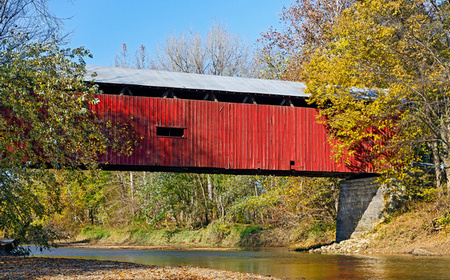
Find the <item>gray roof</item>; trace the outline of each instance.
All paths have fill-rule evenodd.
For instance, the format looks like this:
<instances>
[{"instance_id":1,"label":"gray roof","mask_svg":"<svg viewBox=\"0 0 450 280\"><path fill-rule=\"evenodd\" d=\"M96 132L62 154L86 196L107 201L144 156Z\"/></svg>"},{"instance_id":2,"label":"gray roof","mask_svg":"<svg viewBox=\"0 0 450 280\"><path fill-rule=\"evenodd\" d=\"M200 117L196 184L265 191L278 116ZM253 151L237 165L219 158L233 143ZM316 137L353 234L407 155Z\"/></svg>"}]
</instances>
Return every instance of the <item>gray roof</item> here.
<instances>
[{"instance_id":1,"label":"gray roof","mask_svg":"<svg viewBox=\"0 0 450 280\"><path fill-rule=\"evenodd\" d=\"M264 94L297 97L308 97L304 92L306 88L305 83L296 82L232 77L208 75L163 71L134 69L87 65L86 67L88 74L85 81L93 81L98 83L128 85L134 85L163 88L215 91L235 93ZM94 72L97 74L93 79L91 76Z\"/></svg>"}]
</instances>

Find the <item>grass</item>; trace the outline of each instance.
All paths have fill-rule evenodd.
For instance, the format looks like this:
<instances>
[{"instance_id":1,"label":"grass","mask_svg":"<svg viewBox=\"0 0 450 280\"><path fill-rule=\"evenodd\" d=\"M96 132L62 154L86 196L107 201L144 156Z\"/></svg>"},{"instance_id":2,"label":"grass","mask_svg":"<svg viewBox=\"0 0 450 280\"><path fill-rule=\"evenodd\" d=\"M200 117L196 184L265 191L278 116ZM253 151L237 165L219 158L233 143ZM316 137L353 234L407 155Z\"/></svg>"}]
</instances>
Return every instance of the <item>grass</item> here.
<instances>
[{"instance_id":1,"label":"grass","mask_svg":"<svg viewBox=\"0 0 450 280\"><path fill-rule=\"evenodd\" d=\"M89 240L90 242L104 245L163 246L204 247L248 248L257 247L275 247L279 246L284 247L305 248L317 246L319 244L327 244L335 240L335 225L333 224L308 221L296 227L286 228L265 228L259 225L239 224L232 224L221 221L215 221L205 228L196 230L185 230L181 229L175 230L163 229L151 230L140 228L109 229L95 226L90 226L83 229L77 238L79 240Z\"/></svg>"},{"instance_id":2,"label":"grass","mask_svg":"<svg viewBox=\"0 0 450 280\"><path fill-rule=\"evenodd\" d=\"M80 235L87 239L94 240L100 240L109 238L111 236L111 232L110 231L97 226L87 226L81 231Z\"/></svg>"},{"instance_id":3,"label":"grass","mask_svg":"<svg viewBox=\"0 0 450 280\"><path fill-rule=\"evenodd\" d=\"M198 230L175 230L161 229L157 230L131 229L111 229L95 226L91 226L85 227L77 237L78 240L88 240L93 243L102 244L127 245L150 246L161 246L214 247L254 247L259 246L259 242L258 233L264 229L260 226L236 224L232 225L221 223L211 223L208 227Z\"/></svg>"},{"instance_id":4,"label":"grass","mask_svg":"<svg viewBox=\"0 0 450 280\"><path fill-rule=\"evenodd\" d=\"M319 221L314 222L312 221L309 223L307 223L297 229L297 235L295 244L292 246L297 250L305 250L305 249L318 247L319 245L323 245L332 243L335 239L336 227L335 223L317 222Z\"/></svg>"},{"instance_id":5,"label":"grass","mask_svg":"<svg viewBox=\"0 0 450 280\"><path fill-rule=\"evenodd\" d=\"M314 247L320 244L328 244L335 240L335 223L316 222L309 220L295 227L289 228L273 228L267 229L257 225L239 224L229 224L225 222L215 221L205 228L197 230L171 230L167 229L147 230L140 228L113 230L92 226L84 228L77 239L87 239L95 243L101 243L111 245L166 246L199 247L245 247L274 246L289 246L299 249L304 249ZM426 202L412 202L407 211L394 213L367 236L370 240L369 248L372 252L379 253L408 252L416 248L429 248L443 254L450 254L450 202L446 200L440 200L432 203Z\"/></svg>"},{"instance_id":6,"label":"grass","mask_svg":"<svg viewBox=\"0 0 450 280\"><path fill-rule=\"evenodd\" d=\"M432 252L440 254L450 254L450 202L444 199L433 202L412 202L409 211L394 214L368 236L372 241L370 247L371 250L379 253L406 253L411 251L416 248L425 248Z\"/></svg>"}]
</instances>

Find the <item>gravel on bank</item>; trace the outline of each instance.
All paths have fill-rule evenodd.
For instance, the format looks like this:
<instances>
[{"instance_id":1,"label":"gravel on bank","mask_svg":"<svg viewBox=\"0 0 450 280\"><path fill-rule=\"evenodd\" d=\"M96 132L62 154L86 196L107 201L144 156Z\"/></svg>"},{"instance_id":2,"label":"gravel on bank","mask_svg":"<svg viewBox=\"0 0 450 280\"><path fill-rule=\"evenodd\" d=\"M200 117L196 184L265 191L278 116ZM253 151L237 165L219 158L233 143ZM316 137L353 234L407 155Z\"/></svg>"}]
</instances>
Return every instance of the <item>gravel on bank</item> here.
<instances>
[{"instance_id":1,"label":"gravel on bank","mask_svg":"<svg viewBox=\"0 0 450 280\"><path fill-rule=\"evenodd\" d=\"M90 260L82 259L50 258L0 256L0 279L35 279L39 280L62 279L187 279L191 280L204 279L252 279L275 280L279 278L254 274L233 272L227 271L185 266L181 267L162 267L123 262Z\"/></svg>"}]
</instances>

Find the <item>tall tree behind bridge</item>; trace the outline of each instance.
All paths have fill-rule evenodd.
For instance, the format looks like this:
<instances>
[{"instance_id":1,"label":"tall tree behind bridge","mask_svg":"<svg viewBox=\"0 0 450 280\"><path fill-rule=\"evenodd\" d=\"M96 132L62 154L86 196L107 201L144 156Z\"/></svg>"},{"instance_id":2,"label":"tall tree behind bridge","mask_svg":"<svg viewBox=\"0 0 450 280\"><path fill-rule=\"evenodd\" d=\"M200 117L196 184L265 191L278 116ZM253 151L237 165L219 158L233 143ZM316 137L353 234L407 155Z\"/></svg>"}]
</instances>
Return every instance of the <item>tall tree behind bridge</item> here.
<instances>
[{"instance_id":1,"label":"tall tree behind bridge","mask_svg":"<svg viewBox=\"0 0 450 280\"><path fill-rule=\"evenodd\" d=\"M337 17L341 14L343 10L351 6L356 0L297 0L287 8L283 8L279 21L283 24L280 31L271 27L268 31L264 32L259 40L260 47L259 54L259 58L263 64L262 69L264 78L300 81L304 80L301 71L305 62L309 61L311 56L317 48L325 45L328 41L327 32L333 25Z\"/></svg>"},{"instance_id":2,"label":"tall tree behind bridge","mask_svg":"<svg viewBox=\"0 0 450 280\"><path fill-rule=\"evenodd\" d=\"M306 67L307 86L313 101L325 108L322 113L328 120L328 124L336 143L335 147L342 155L344 150L354 151L361 143L371 145L372 156L368 158L377 170L388 178L396 178L403 183L413 171L414 162L423 160L423 154L432 152L432 156L438 190L442 193L440 177L446 175L447 193L450 193L450 85L449 81L450 73L450 29L448 23L450 16L450 1L416 0L412 1L394 0L370 0L356 3L340 17L327 35L329 43L317 50ZM441 163L445 168L446 174L442 174ZM333 106L328 106L330 100Z\"/></svg>"},{"instance_id":3,"label":"tall tree behind bridge","mask_svg":"<svg viewBox=\"0 0 450 280\"><path fill-rule=\"evenodd\" d=\"M230 76L253 77L258 75L258 67L254 59L249 43L240 36L231 32L226 26L213 22L207 33L205 38L197 31L192 30L188 32L175 33L165 36L165 40L157 45L154 50L155 56L152 58L146 47L142 45L134 54L131 58L125 43L121 51L115 58L115 66L119 67L143 69L150 69L190 73Z\"/></svg>"}]
</instances>

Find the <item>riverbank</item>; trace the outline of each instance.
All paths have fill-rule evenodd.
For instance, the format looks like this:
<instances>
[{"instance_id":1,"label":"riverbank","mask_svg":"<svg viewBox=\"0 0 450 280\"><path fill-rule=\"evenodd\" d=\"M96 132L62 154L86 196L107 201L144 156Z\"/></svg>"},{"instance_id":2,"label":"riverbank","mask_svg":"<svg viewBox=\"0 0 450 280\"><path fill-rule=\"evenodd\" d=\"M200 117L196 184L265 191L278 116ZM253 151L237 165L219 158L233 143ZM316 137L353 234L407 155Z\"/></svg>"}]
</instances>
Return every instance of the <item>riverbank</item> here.
<instances>
[{"instance_id":1,"label":"riverbank","mask_svg":"<svg viewBox=\"0 0 450 280\"><path fill-rule=\"evenodd\" d=\"M188 279L192 280L201 279L251 279L274 280L280 279L273 277L254 274L233 272L195 267L161 267L122 262L76 259L54 258L20 257L0 257L0 279L29 279L44 280L63 279Z\"/></svg>"},{"instance_id":2,"label":"riverbank","mask_svg":"<svg viewBox=\"0 0 450 280\"><path fill-rule=\"evenodd\" d=\"M255 225L225 224L214 223L201 230L157 230L151 231L122 229L124 230L110 230L99 227L87 227L74 239L61 241L60 245L73 247L137 249L175 249L184 250L195 249L222 250L255 247L284 247L317 253L356 254L414 254L431 255L450 255L450 203L444 199L433 203L417 202L410 205L408 210L390 216L374 230L356 239L351 239L337 244L333 243L335 234L334 228L311 228L307 230L303 228L274 228L266 229Z\"/></svg>"},{"instance_id":3,"label":"riverbank","mask_svg":"<svg viewBox=\"0 0 450 280\"><path fill-rule=\"evenodd\" d=\"M384 222L378 225L376 229L358 238L352 239L322 247L309 250L310 252L315 253L350 254L410 254L418 256L450 256L450 202L446 200L441 200L434 203L413 203L408 211L388 217Z\"/></svg>"},{"instance_id":4,"label":"riverbank","mask_svg":"<svg viewBox=\"0 0 450 280\"><path fill-rule=\"evenodd\" d=\"M58 244L62 246L81 247L110 248L119 246L121 248L145 248L152 249L181 248L186 249L190 248L225 249L234 248L232 249L263 247L289 247L299 242L307 246L330 243L334 238L335 232L334 228L325 228L318 230L306 230L302 228L265 228L255 225L231 224L224 224L214 223L205 228L196 230L190 230L178 229L174 230L162 229L155 230L133 229L111 229L95 226L90 226L85 228L74 238L59 241Z\"/></svg>"}]
</instances>

